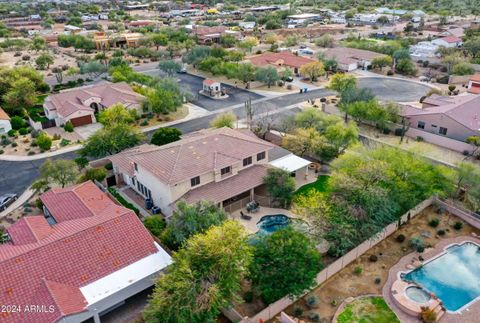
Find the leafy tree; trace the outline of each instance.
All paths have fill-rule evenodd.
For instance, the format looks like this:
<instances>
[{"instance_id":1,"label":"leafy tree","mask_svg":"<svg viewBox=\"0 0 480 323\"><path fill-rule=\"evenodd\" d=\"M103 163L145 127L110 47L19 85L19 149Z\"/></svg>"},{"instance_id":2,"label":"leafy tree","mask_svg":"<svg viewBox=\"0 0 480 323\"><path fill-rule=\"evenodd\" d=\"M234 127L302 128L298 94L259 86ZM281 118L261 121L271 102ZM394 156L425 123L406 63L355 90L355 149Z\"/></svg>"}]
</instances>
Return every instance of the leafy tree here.
<instances>
[{"instance_id":1,"label":"leafy tree","mask_svg":"<svg viewBox=\"0 0 480 323\"><path fill-rule=\"evenodd\" d=\"M231 113L224 113L220 114L214 119L212 121L210 125L214 128L221 128L225 127L232 128L232 130L235 126L235 121L237 120L236 115L230 112Z\"/></svg>"},{"instance_id":2,"label":"leafy tree","mask_svg":"<svg viewBox=\"0 0 480 323\"><path fill-rule=\"evenodd\" d=\"M417 71L415 64L409 59L400 59L396 65L396 71L401 74L408 75L416 75Z\"/></svg>"},{"instance_id":3,"label":"leafy tree","mask_svg":"<svg viewBox=\"0 0 480 323\"><path fill-rule=\"evenodd\" d=\"M304 65L300 68L300 74L301 74L308 77L311 81L312 82L316 81L318 77L325 74L325 71L324 66L322 62L312 62Z\"/></svg>"},{"instance_id":4,"label":"leafy tree","mask_svg":"<svg viewBox=\"0 0 480 323\"><path fill-rule=\"evenodd\" d=\"M80 65L80 73L83 74L89 74L91 78L95 78L101 75L106 72L107 72L108 68L101 62L97 60L96 61L92 61L87 63L84 63Z\"/></svg>"},{"instance_id":5,"label":"leafy tree","mask_svg":"<svg viewBox=\"0 0 480 323\"><path fill-rule=\"evenodd\" d=\"M281 70L279 75L282 80L285 81L290 78L294 76L294 73L291 68L286 67L282 70Z\"/></svg>"},{"instance_id":6,"label":"leafy tree","mask_svg":"<svg viewBox=\"0 0 480 323\"><path fill-rule=\"evenodd\" d=\"M238 64L238 66L236 78L243 82L244 84L248 84L251 81L255 79L255 67L253 64L249 63Z\"/></svg>"},{"instance_id":7,"label":"leafy tree","mask_svg":"<svg viewBox=\"0 0 480 323\"><path fill-rule=\"evenodd\" d=\"M143 103L143 108L147 111L151 111L157 114L166 113L176 111L177 107L174 97L173 93L161 88L157 88L155 89L150 89L146 94L146 99Z\"/></svg>"},{"instance_id":8,"label":"leafy tree","mask_svg":"<svg viewBox=\"0 0 480 323\"><path fill-rule=\"evenodd\" d=\"M457 190L455 196L458 200L462 201L466 207L475 212L478 212L480 209L480 169L477 165L470 163L463 162L458 165L458 169L456 178Z\"/></svg>"},{"instance_id":9,"label":"leafy tree","mask_svg":"<svg viewBox=\"0 0 480 323\"><path fill-rule=\"evenodd\" d=\"M39 181L44 181L49 187L53 184L59 185L63 188L70 184L76 183L80 175L77 164L72 160L59 159L55 160L47 159L40 167L40 174Z\"/></svg>"},{"instance_id":10,"label":"leafy tree","mask_svg":"<svg viewBox=\"0 0 480 323\"><path fill-rule=\"evenodd\" d=\"M7 112L14 114L20 114L26 108L32 107L36 101L35 89L35 85L32 81L25 77L23 77L18 79L12 83L10 88L3 98L7 106L6 107Z\"/></svg>"},{"instance_id":11,"label":"leafy tree","mask_svg":"<svg viewBox=\"0 0 480 323\"><path fill-rule=\"evenodd\" d=\"M377 23L381 24L382 25L388 24L389 22L389 18L387 16L383 15L377 18Z\"/></svg>"},{"instance_id":12,"label":"leafy tree","mask_svg":"<svg viewBox=\"0 0 480 323\"><path fill-rule=\"evenodd\" d=\"M43 151L46 151L50 150L52 143L52 138L47 134L43 132L35 139L35 142L39 148Z\"/></svg>"},{"instance_id":13,"label":"leafy tree","mask_svg":"<svg viewBox=\"0 0 480 323\"><path fill-rule=\"evenodd\" d=\"M315 44L320 47L326 48L330 48L334 46L335 42L335 40L332 36L328 34L324 34L315 40Z\"/></svg>"},{"instance_id":14,"label":"leafy tree","mask_svg":"<svg viewBox=\"0 0 480 323\"><path fill-rule=\"evenodd\" d=\"M152 42L156 47L157 51L158 51L160 46L166 46L168 43L168 37L166 34L160 33L156 33L151 35L150 34L150 39Z\"/></svg>"},{"instance_id":15,"label":"leafy tree","mask_svg":"<svg viewBox=\"0 0 480 323\"><path fill-rule=\"evenodd\" d=\"M105 179L107 175L107 171L105 168L101 167L102 168L88 168L85 172L81 179L81 182L92 180L90 181L96 181L101 182Z\"/></svg>"},{"instance_id":16,"label":"leafy tree","mask_svg":"<svg viewBox=\"0 0 480 323\"><path fill-rule=\"evenodd\" d=\"M172 128L166 127L164 128L160 128L156 130L152 136L151 141L150 143L155 145L160 146L174 142L180 140L182 135L181 131L176 128L170 127Z\"/></svg>"},{"instance_id":17,"label":"leafy tree","mask_svg":"<svg viewBox=\"0 0 480 323\"><path fill-rule=\"evenodd\" d=\"M193 48L192 49L192 50L185 55L183 57L183 61L188 64L196 65L200 63L201 61L210 56L211 48L207 46L197 46Z\"/></svg>"},{"instance_id":18,"label":"leafy tree","mask_svg":"<svg viewBox=\"0 0 480 323\"><path fill-rule=\"evenodd\" d=\"M396 61L405 60L410 60L410 53L408 49L401 49L394 51L392 56Z\"/></svg>"},{"instance_id":19,"label":"leafy tree","mask_svg":"<svg viewBox=\"0 0 480 323\"><path fill-rule=\"evenodd\" d=\"M372 61L372 67L376 67L380 69L381 71L383 68L384 67L391 66L392 64L392 58L389 56L378 56L380 57L375 57Z\"/></svg>"},{"instance_id":20,"label":"leafy tree","mask_svg":"<svg viewBox=\"0 0 480 323\"><path fill-rule=\"evenodd\" d=\"M212 202L208 201L199 201L194 204L190 205L183 201L179 201L176 206L176 210L170 219L167 227L164 233L163 239L170 249L176 250L181 247L191 236L207 231L210 227L220 225L228 218L224 210L220 208Z\"/></svg>"},{"instance_id":21,"label":"leafy tree","mask_svg":"<svg viewBox=\"0 0 480 323\"><path fill-rule=\"evenodd\" d=\"M160 61L159 64L159 69L164 72L170 77L171 77L176 73L180 71L181 67L181 65L173 60L167 60L163 61Z\"/></svg>"},{"instance_id":22,"label":"leafy tree","mask_svg":"<svg viewBox=\"0 0 480 323\"><path fill-rule=\"evenodd\" d=\"M155 236L158 238L160 238L163 231L165 227L165 220L158 215L151 215L153 216L146 217L143 221L143 223L148 230Z\"/></svg>"},{"instance_id":23,"label":"leafy tree","mask_svg":"<svg viewBox=\"0 0 480 323\"><path fill-rule=\"evenodd\" d=\"M476 58L480 57L480 35L473 38L469 39L464 43L463 47L472 57Z\"/></svg>"},{"instance_id":24,"label":"leafy tree","mask_svg":"<svg viewBox=\"0 0 480 323\"><path fill-rule=\"evenodd\" d=\"M283 138L282 144L285 148L299 156L316 156L324 143L324 140L321 135L316 129L312 128L299 128L294 131L292 135L287 137Z\"/></svg>"},{"instance_id":25,"label":"leafy tree","mask_svg":"<svg viewBox=\"0 0 480 323\"><path fill-rule=\"evenodd\" d=\"M253 48L254 47L258 45L258 40L256 37L248 36L249 37L245 37L245 39L241 41L237 44L237 47L245 50L249 52L251 52Z\"/></svg>"},{"instance_id":26,"label":"leafy tree","mask_svg":"<svg viewBox=\"0 0 480 323\"><path fill-rule=\"evenodd\" d=\"M123 124L116 124L116 125L97 130L94 134L85 141L82 151L81 150L82 155L94 158L98 158L118 153L123 150L137 145L146 138L138 129L137 129L129 125Z\"/></svg>"},{"instance_id":27,"label":"leafy tree","mask_svg":"<svg viewBox=\"0 0 480 323\"><path fill-rule=\"evenodd\" d=\"M472 65L466 62L462 62L453 66L452 70L452 74L455 75L471 75L475 73L475 70Z\"/></svg>"},{"instance_id":28,"label":"leafy tree","mask_svg":"<svg viewBox=\"0 0 480 323\"><path fill-rule=\"evenodd\" d=\"M354 88L357 86L357 82L355 76L348 74L334 74L331 79L328 88L329 88L338 92L341 94L342 93L349 89Z\"/></svg>"},{"instance_id":29,"label":"leafy tree","mask_svg":"<svg viewBox=\"0 0 480 323\"><path fill-rule=\"evenodd\" d=\"M45 39L39 36L35 36L32 40L30 44L30 49L31 49L37 52L41 50L45 49L46 44Z\"/></svg>"},{"instance_id":30,"label":"leafy tree","mask_svg":"<svg viewBox=\"0 0 480 323\"><path fill-rule=\"evenodd\" d=\"M290 205L295 189L295 181L290 175L290 173L282 169L272 168L267 171L267 175L263 179L269 193L271 197L281 203L285 207Z\"/></svg>"},{"instance_id":31,"label":"leafy tree","mask_svg":"<svg viewBox=\"0 0 480 323\"><path fill-rule=\"evenodd\" d=\"M265 302L269 304L285 296L294 297L300 296L306 291L314 286L316 281L316 276L323 266L320 255L313 244L305 234L297 231L290 227L271 233L271 235L263 235L254 246L254 254L253 261L250 267L250 276L254 287Z\"/></svg>"},{"instance_id":32,"label":"leafy tree","mask_svg":"<svg viewBox=\"0 0 480 323\"><path fill-rule=\"evenodd\" d=\"M18 130L25 127L26 126L26 122L25 121L22 117L18 116L13 116L10 121L13 130Z\"/></svg>"},{"instance_id":33,"label":"leafy tree","mask_svg":"<svg viewBox=\"0 0 480 323\"><path fill-rule=\"evenodd\" d=\"M450 74L451 74L453 66L460 63L464 61L464 56L457 52L454 53L446 55L442 58L442 62L444 63L447 68L447 72Z\"/></svg>"},{"instance_id":34,"label":"leafy tree","mask_svg":"<svg viewBox=\"0 0 480 323\"><path fill-rule=\"evenodd\" d=\"M98 118L100 123L107 127L114 126L118 124L127 124L132 123L135 119L136 110L128 110L122 103L117 103L101 111Z\"/></svg>"},{"instance_id":35,"label":"leafy tree","mask_svg":"<svg viewBox=\"0 0 480 323\"><path fill-rule=\"evenodd\" d=\"M224 35L222 36L221 37L220 42L225 48L229 48L234 47L236 42L236 38L232 35Z\"/></svg>"},{"instance_id":36,"label":"leafy tree","mask_svg":"<svg viewBox=\"0 0 480 323\"><path fill-rule=\"evenodd\" d=\"M349 104L345 107L345 111L351 116L358 121L371 122L378 126L378 128L383 129L387 127L388 123L392 122L396 122L398 120L399 110L397 106L393 105L388 105L384 108L376 99L368 101L357 101Z\"/></svg>"},{"instance_id":37,"label":"leafy tree","mask_svg":"<svg viewBox=\"0 0 480 323\"><path fill-rule=\"evenodd\" d=\"M239 293L242 279L246 274L246 268L250 265L252 251L247 242L247 235L242 225L236 221L230 220L219 226L212 227L203 234L198 234L188 240L184 248L173 255L173 263L169 268L168 273L161 276L157 282L153 295L143 313L144 319L146 323L161 322L169 323L184 322L214 322L222 309L231 307L233 302L240 300Z\"/></svg>"},{"instance_id":38,"label":"leafy tree","mask_svg":"<svg viewBox=\"0 0 480 323\"><path fill-rule=\"evenodd\" d=\"M280 80L280 78L276 69L272 66L268 66L266 67L260 68L256 70L255 76L256 80L257 80L266 84L269 88L273 85L278 81Z\"/></svg>"}]
</instances>

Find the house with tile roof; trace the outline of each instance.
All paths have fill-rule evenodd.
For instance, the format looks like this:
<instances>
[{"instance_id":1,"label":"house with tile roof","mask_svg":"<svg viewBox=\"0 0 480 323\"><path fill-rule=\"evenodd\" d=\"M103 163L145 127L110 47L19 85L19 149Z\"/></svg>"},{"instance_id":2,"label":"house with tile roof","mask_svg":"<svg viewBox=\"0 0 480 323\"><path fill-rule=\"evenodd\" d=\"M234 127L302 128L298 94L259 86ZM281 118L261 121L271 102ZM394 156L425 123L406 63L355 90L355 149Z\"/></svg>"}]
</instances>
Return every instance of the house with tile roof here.
<instances>
[{"instance_id":1,"label":"house with tile roof","mask_svg":"<svg viewBox=\"0 0 480 323\"><path fill-rule=\"evenodd\" d=\"M0 106L0 135L4 134L11 130L12 129L9 116Z\"/></svg>"},{"instance_id":2,"label":"house with tile roof","mask_svg":"<svg viewBox=\"0 0 480 323\"><path fill-rule=\"evenodd\" d=\"M463 41L460 37L452 36L446 36L444 37L438 38L431 41L431 43L438 46L442 46L448 48L457 48L462 46L463 45Z\"/></svg>"},{"instance_id":3,"label":"house with tile roof","mask_svg":"<svg viewBox=\"0 0 480 323\"><path fill-rule=\"evenodd\" d=\"M480 73L478 73L470 77L468 84L468 92L474 94L480 94Z\"/></svg>"},{"instance_id":4,"label":"house with tile roof","mask_svg":"<svg viewBox=\"0 0 480 323\"><path fill-rule=\"evenodd\" d=\"M99 323L103 315L123 304L126 299L152 286L156 277L172 262L171 258L154 240L134 212L115 203L93 183L89 181L72 187L59 189L54 188L40 196L44 209L44 215L23 217L7 229L8 241L0 246L0 271L2 275L0 282L0 304L11 304L17 307L16 311L0 312L0 322L81 322L89 320Z\"/></svg>"},{"instance_id":5,"label":"house with tile roof","mask_svg":"<svg viewBox=\"0 0 480 323\"><path fill-rule=\"evenodd\" d=\"M343 71L349 72L358 69L358 68L365 69L369 68L374 58L385 56L386 55L366 50L358 49L354 48L340 47L336 47L334 48L330 48L324 52L326 58L330 59L334 59L337 61L339 69Z\"/></svg>"},{"instance_id":6,"label":"house with tile roof","mask_svg":"<svg viewBox=\"0 0 480 323\"><path fill-rule=\"evenodd\" d=\"M283 51L275 53L271 52L267 52L257 55L246 57L245 61L249 62L258 67L265 67L266 65L270 65L280 70L286 67L291 68L295 74L298 74L301 67L304 65L316 61L310 58L296 55L288 51Z\"/></svg>"},{"instance_id":7,"label":"house with tile roof","mask_svg":"<svg viewBox=\"0 0 480 323\"><path fill-rule=\"evenodd\" d=\"M128 109L132 109L139 110L144 97L136 92L125 82L116 83L102 82L93 85L89 85L63 91L59 93L50 95L46 98L43 106L45 115L51 122L46 123L51 126L62 126L69 121L76 127L97 122L94 114L117 103L123 104Z\"/></svg>"},{"instance_id":8,"label":"house with tile roof","mask_svg":"<svg viewBox=\"0 0 480 323\"><path fill-rule=\"evenodd\" d=\"M480 136L480 96L470 94L455 96L442 96L434 94L425 99L422 104L422 108L418 108L408 105L402 107L401 115L408 119L411 128L416 136L420 136L426 140L431 137L436 143L444 146L448 144L448 148L456 150L463 151L466 146L462 145L469 136ZM451 140L457 141L456 147L450 146Z\"/></svg>"},{"instance_id":9,"label":"house with tile roof","mask_svg":"<svg viewBox=\"0 0 480 323\"><path fill-rule=\"evenodd\" d=\"M253 200L255 195L264 190L263 179L270 165L269 153L278 146L258 138L250 131L226 128L203 130L183 136L181 140L163 146L141 145L108 158L117 177L117 183L123 183L129 186L144 198L150 198L155 206L159 206L164 215L169 216L173 213L176 203L181 200L191 203L201 200L208 200L225 207L243 199ZM302 176L307 170L307 165L311 163L305 160L306 164L295 164L299 167L288 169L297 176ZM286 160L281 164L286 165Z\"/></svg>"}]
</instances>

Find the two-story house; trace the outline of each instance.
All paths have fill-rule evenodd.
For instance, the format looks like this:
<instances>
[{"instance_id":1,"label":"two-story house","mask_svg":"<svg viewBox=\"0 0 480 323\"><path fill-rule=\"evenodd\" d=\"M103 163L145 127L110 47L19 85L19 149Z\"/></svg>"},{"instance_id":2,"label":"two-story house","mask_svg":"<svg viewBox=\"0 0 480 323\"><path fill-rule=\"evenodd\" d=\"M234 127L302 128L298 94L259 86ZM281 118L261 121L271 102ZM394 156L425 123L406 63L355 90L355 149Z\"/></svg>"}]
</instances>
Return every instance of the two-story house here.
<instances>
[{"instance_id":1,"label":"two-story house","mask_svg":"<svg viewBox=\"0 0 480 323\"><path fill-rule=\"evenodd\" d=\"M107 158L112 162L114 171L117 176L117 183L125 183L145 198L151 198L154 204L160 207L164 215L171 216L176 202L182 199L190 203L205 199L225 206L238 199L254 195L255 189L261 186L268 169L269 151L277 146L258 138L249 131L222 128L203 130L183 136L181 140L162 146L143 145Z\"/></svg>"},{"instance_id":2,"label":"two-story house","mask_svg":"<svg viewBox=\"0 0 480 323\"><path fill-rule=\"evenodd\" d=\"M157 276L172 262L172 258L157 244L138 218L132 211L115 203L93 183L89 181L72 187L59 189L54 188L40 196L46 216L25 216L7 229L8 241L0 245L0 304L12 306L11 308L0 313L0 322L100 322L102 315L123 305L129 298L154 285Z\"/></svg>"},{"instance_id":3,"label":"two-story house","mask_svg":"<svg viewBox=\"0 0 480 323\"><path fill-rule=\"evenodd\" d=\"M68 90L55 94L50 95L46 98L43 106L45 117L51 121L40 125L31 121L33 128L43 128L51 126L63 126L66 122L70 121L74 127L90 124L96 122L95 114L104 109L118 103L122 104L128 109L132 109L139 110L144 97L136 92L125 82L116 83L102 82L97 84L85 86Z\"/></svg>"}]
</instances>

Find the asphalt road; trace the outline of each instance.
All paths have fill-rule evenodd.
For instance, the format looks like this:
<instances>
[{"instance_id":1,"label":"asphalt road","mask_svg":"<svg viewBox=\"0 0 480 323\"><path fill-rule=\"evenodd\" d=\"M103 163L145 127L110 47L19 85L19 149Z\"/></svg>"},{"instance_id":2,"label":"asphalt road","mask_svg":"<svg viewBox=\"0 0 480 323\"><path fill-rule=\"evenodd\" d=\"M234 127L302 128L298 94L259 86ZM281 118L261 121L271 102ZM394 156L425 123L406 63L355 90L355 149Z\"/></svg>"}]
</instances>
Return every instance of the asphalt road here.
<instances>
[{"instance_id":1,"label":"asphalt road","mask_svg":"<svg viewBox=\"0 0 480 323\"><path fill-rule=\"evenodd\" d=\"M306 93L296 93L255 102L260 96L247 91L243 91L231 101L224 100L220 101L211 100L207 98L204 100L213 101L220 106L216 108L212 105L208 104L212 112L216 110L220 107L225 108L230 106L241 105L231 109L239 118L245 118L245 111L242 105L248 96L252 96L252 106L256 109L256 114L265 113L273 109L277 109L300 103L309 99L323 97L334 93L325 89L319 89L310 91ZM363 78L359 79L359 86L370 88L374 94L378 96L380 100L390 101L405 102L416 101L430 89L425 85L401 80L373 77L375 78ZM38 177L39 173L38 169L44 160L37 160L26 162L16 162L0 161L0 195L7 193L15 193L19 195L23 193L28 186ZM175 127L184 133L188 133L202 129L207 128L216 115L213 114L179 123ZM180 78L187 80L184 82L198 86L202 79L184 73ZM72 159L76 157L76 153L67 153L55 156L55 158L63 158ZM282 110L277 110L276 114Z\"/></svg>"}]
</instances>

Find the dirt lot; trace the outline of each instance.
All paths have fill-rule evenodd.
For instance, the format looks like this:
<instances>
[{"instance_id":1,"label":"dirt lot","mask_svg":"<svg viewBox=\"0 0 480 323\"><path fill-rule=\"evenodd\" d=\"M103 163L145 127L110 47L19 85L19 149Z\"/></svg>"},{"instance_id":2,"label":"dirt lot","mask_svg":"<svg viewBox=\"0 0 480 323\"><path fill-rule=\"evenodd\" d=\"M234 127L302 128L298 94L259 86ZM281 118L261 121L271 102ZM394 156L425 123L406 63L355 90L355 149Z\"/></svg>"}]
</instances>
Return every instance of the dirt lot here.
<instances>
[{"instance_id":1,"label":"dirt lot","mask_svg":"<svg viewBox=\"0 0 480 323\"><path fill-rule=\"evenodd\" d=\"M293 316L293 308L299 306L304 308L304 314L302 319L306 320L307 315L311 311L317 312L324 321L330 322L339 305L348 297L354 297L367 294L381 294L383 285L387 278L389 268L395 264L404 256L412 252L408 242L414 237L421 237L426 246L433 246L442 239L468 235L474 232L480 235L480 231L467 224L459 231L453 230L452 225L460 219L452 215L438 215L431 206L395 233L380 243L354 262L345 268L322 285L308 295L317 295L319 302L318 308L309 311L304 299L300 300L286 310L286 313ZM441 221L437 228L432 228L428 223L432 218L437 218ZM399 243L395 239L400 233L406 236L404 243ZM436 234L439 229L443 229L447 232L442 238ZM378 261L372 262L368 259L372 255L378 256ZM360 275L354 273L356 267L361 267L363 271ZM378 285L374 282L377 277L382 281Z\"/></svg>"}]
</instances>

